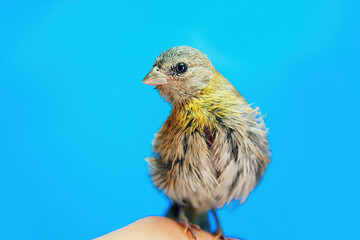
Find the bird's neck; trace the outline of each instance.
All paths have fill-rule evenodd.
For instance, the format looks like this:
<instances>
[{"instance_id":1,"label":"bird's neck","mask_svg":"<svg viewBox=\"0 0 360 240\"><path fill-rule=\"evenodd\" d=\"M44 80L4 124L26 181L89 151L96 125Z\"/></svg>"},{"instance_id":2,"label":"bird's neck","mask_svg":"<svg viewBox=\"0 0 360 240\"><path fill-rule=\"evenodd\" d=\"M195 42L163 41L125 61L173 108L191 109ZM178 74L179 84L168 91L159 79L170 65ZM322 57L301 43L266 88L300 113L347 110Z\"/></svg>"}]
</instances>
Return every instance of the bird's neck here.
<instances>
[{"instance_id":1,"label":"bird's neck","mask_svg":"<svg viewBox=\"0 0 360 240\"><path fill-rule=\"evenodd\" d=\"M227 105L236 99L235 94L224 86L230 84L218 72L213 79L211 79L207 87L200 91L198 95L177 103L172 106L172 110L168 120L173 123L187 128L185 130L192 132L196 130L201 131L205 128L209 128L211 129L216 128L220 119L226 115L229 108Z\"/></svg>"}]
</instances>

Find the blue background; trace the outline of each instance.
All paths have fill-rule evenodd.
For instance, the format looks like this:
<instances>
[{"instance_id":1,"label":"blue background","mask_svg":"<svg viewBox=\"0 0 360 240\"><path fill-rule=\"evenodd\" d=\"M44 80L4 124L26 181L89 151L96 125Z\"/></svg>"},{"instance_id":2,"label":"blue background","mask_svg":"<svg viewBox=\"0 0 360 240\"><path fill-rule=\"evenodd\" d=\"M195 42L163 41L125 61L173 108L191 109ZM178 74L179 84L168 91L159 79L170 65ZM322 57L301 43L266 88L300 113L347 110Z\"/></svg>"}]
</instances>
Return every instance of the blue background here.
<instances>
[{"instance_id":1,"label":"blue background","mask_svg":"<svg viewBox=\"0 0 360 240\"><path fill-rule=\"evenodd\" d=\"M171 46L190 45L206 53L220 73L230 80L249 102L261 108L267 124L272 152L272 161L261 183L243 205L233 204L219 211L219 217L227 235L249 239L355 239L359 237L360 189L359 167L360 51L360 2L355 0L251 1L174 1L170 2L154 1L144 2L116 1L13 1L0 2L0 216L1 239L89 239L109 232L148 215L163 215L170 202L151 185L144 158L151 155L151 140L171 109L152 87L140 83L150 69L156 56Z\"/></svg>"}]
</instances>

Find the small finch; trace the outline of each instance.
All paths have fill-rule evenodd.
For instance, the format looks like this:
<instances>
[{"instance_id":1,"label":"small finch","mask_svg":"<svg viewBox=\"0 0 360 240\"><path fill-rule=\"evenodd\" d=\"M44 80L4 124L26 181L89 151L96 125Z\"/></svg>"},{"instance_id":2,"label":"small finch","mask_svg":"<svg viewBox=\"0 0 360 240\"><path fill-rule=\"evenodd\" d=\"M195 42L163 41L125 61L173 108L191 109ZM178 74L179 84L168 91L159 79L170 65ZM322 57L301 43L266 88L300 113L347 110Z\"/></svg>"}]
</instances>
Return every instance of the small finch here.
<instances>
[{"instance_id":1,"label":"small finch","mask_svg":"<svg viewBox=\"0 0 360 240\"><path fill-rule=\"evenodd\" d=\"M147 158L152 180L155 186L162 191L172 200L173 204L169 210L168 215L174 218L185 227L185 232L190 232L191 236L196 239L196 231L200 229L199 225L204 229L209 227L206 217L209 209L213 212L217 225L217 229L214 233L217 238L226 239L220 226L215 210L234 199L239 200L242 204L261 178L269 161L269 151L264 122L257 108L253 109L228 81L219 73L215 69L208 58L198 50L187 46L171 47L156 58L151 71L144 78L143 83L155 86L161 96L172 105L171 113L155 136L153 143L154 158Z\"/></svg>"}]
</instances>

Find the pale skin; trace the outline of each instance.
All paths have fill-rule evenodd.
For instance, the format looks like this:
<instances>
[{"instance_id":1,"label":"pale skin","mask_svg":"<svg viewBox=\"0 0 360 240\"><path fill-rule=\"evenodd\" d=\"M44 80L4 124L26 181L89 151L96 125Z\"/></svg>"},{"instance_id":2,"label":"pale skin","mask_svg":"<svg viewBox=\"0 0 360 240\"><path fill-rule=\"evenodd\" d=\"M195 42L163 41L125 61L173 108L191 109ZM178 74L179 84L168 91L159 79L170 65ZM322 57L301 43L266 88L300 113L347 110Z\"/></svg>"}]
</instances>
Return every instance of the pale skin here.
<instances>
[{"instance_id":1,"label":"pale skin","mask_svg":"<svg viewBox=\"0 0 360 240\"><path fill-rule=\"evenodd\" d=\"M119 229L95 239L96 240L120 240L124 239L153 240L187 240L191 239L190 235L184 231L184 227L175 221L168 218L162 217L151 216L139 220L129 225ZM213 240L217 238L213 235L204 231L203 231L197 233L197 240Z\"/></svg>"}]
</instances>

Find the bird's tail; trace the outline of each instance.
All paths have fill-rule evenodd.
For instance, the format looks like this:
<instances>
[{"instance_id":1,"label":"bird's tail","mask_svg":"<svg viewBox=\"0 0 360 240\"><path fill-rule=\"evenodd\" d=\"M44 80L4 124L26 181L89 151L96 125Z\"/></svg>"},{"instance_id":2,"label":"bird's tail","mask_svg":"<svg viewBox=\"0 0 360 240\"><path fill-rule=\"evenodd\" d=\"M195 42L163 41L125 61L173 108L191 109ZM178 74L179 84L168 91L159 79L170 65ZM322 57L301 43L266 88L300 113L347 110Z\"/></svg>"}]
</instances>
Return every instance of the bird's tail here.
<instances>
[{"instance_id":1,"label":"bird's tail","mask_svg":"<svg viewBox=\"0 0 360 240\"><path fill-rule=\"evenodd\" d=\"M197 224L201 229L206 231L210 231L209 223L208 218L208 212L196 213L195 209L191 207L186 207L185 210L185 214L191 224ZM179 221L179 217L180 207L177 203L173 203L170 207L166 214L166 217L170 218L176 221Z\"/></svg>"}]
</instances>

